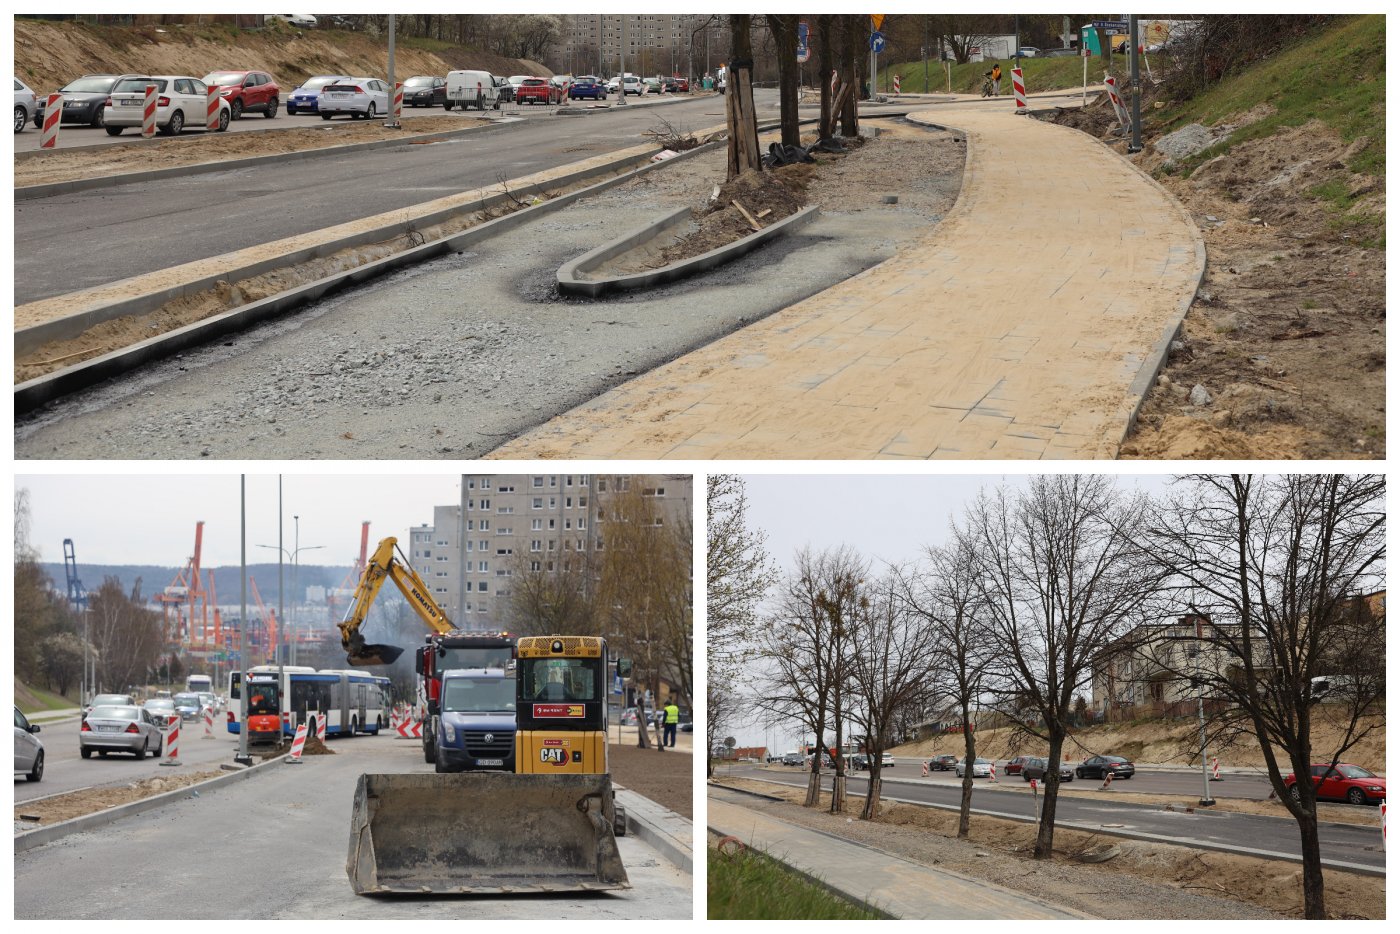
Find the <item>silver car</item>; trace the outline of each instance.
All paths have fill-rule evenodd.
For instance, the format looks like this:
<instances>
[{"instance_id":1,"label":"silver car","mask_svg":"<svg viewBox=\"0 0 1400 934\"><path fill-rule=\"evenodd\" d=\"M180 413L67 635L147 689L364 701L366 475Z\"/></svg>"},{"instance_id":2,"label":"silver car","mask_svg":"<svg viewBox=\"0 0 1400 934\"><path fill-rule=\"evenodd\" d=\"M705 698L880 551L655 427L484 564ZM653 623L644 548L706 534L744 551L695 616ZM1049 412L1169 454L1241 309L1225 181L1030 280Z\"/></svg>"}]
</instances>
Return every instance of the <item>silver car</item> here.
<instances>
[{"instance_id":1,"label":"silver car","mask_svg":"<svg viewBox=\"0 0 1400 934\"><path fill-rule=\"evenodd\" d=\"M138 760L149 754L160 755L163 737L157 720L148 709L140 706L96 706L82 723L80 730L80 755L85 759L90 758L94 750L104 757L110 752L133 752Z\"/></svg>"},{"instance_id":2,"label":"silver car","mask_svg":"<svg viewBox=\"0 0 1400 934\"><path fill-rule=\"evenodd\" d=\"M137 704L134 696L127 694L98 694L93 697L83 710L83 718L94 708L101 706L133 706Z\"/></svg>"},{"instance_id":3,"label":"silver car","mask_svg":"<svg viewBox=\"0 0 1400 934\"><path fill-rule=\"evenodd\" d=\"M143 708L150 713L154 722L163 729L167 729L180 719L173 700L168 697L162 698L158 697L149 699L144 703Z\"/></svg>"},{"instance_id":4,"label":"silver car","mask_svg":"<svg viewBox=\"0 0 1400 934\"><path fill-rule=\"evenodd\" d=\"M14 81L14 132L19 133L23 131L28 123L33 120L36 112L37 96L26 84L16 77Z\"/></svg>"},{"instance_id":5,"label":"silver car","mask_svg":"<svg viewBox=\"0 0 1400 934\"><path fill-rule=\"evenodd\" d=\"M16 705L14 709L14 772L23 773L28 781L37 782L42 779L44 767L44 749L42 744L33 734L40 732L40 725L31 725Z\"/></svg>"},{"instance_id":6,"label":"silver car","mask_svg":"<svg viewBox=\"0 0 1400 934\"><path fill-rule=\"evenodd\" d=\"M348 114L354 119L373 119L388 112L390 104L388 84L378 78L354 77L337 81L322 88L318 98L318 111L323 120L328 120L339 114Z\"/></svg>"},{"instance_id":7,"label":"silver car","mask_svg":"<svg viewBox=\"0 0 1400 934\"><path fill-rule=\"evenodd\" d=\"M181 716L182 720L187 721L195 720L199 716L203 705L198 694L191 692L183 692L175 695L173 699L177 713Z\"/></svg>"},{"instance_id":8,"label":"silver car","mask_svg":"<svg viewBox=\"0 0 1400 934\"><path fill-rule=\"evenodd\" d=\"M989 760L979 757L974 760L972 768L972 775L974 778L981 777L989 777L991 764ZM958 762L955 767L955 775L960 778L964 776L966 759L958 760Z\"/></svg>"}]
</instances>

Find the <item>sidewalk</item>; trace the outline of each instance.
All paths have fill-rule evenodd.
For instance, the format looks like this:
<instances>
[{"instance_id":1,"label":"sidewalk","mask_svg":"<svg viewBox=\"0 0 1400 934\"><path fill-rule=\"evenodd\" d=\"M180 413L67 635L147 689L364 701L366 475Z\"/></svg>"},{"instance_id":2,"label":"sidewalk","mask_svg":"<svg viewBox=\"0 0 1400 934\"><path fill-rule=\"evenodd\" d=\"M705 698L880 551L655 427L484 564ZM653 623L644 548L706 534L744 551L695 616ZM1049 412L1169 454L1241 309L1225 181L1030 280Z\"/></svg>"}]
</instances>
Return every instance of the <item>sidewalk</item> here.
<instances>
[{"instance_id":1,"label":"sidewalk","mask_svg":"<svg viewBox=\"0 0 1400 934\"><path fill-rule=\"evenodd\" d=\"M896 918L954 920L961 919L1069 919L1081 916L1001 887L953 873L928 867L873 849L769 817L744 807L744 794L710 786L707 797L709 829L718 834L735 836L749 847L761 850L852 900L869 905Z\"/></svg>"},{"instance_id":2,"label":"sidewalk","mask_svg":"<svg viewBox=\"0 0 1400 934\"><path fill-rule=\"evenodd\" d=\"M1186 213L1164 189L1096 140L1080 132L1013 114L1008 99L1003 105L963 102L929 107L909 119L952 127L967 135L967 164L957 206L925 238L872 269L614 389L490 453L503 458L1112 458L1204 273L1204 241Z\"/></svg>"}]
</instances>

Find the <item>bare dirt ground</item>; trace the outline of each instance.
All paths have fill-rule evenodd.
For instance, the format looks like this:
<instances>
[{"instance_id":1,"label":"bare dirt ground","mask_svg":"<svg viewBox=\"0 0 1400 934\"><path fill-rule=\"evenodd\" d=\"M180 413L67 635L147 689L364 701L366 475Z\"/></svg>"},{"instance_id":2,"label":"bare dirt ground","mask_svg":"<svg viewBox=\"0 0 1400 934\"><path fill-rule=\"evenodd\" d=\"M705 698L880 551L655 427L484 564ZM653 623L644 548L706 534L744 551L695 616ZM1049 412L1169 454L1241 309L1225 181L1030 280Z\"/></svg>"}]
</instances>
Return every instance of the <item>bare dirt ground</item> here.
<instances>
[{"instance_id":1,"label":"bare dirt ground","mask_svg":"<svg viewBox=\"0 0 1400 934\"><path fill-rule=\"evenodd\" d=\"M693 773L694 759L691 754L672 750L659 751L655 748L640 749L633 743L609 744L609 767L616 783L649 799L686 818L693 818Z\"/></svg>"},{"instance_id":2,"label":"bare dirt ground","mask_svg":"<svg viewBox=\"0 0 1400 934\"><path fill-rule=\"evenodd\" d=\"M279 129L253 133L211 134L101 147L89 150L57 150L40 156L14 159L14 185L18 187L277 154L285 154L390 139L410 142L427 134L472 128L492 121L462 116L417 117L403 129L389 129L374 121L324 122L317 128Z\"/></svg>"},{"instance_id":3,"label":"bare dirt ground","mask_svg":"<svg viewBox=\"0 0 1400 934\"><path fill-rule=\"evenodd\" d=\"M1384 180L1349 173L1345 165L1353 150L1324 125L1315 122L1235 146L1186 177L1163 170L1164 157L1153 150L1151 138L1134 161L1182 201L1206 237L1208 266L1205 280L1157 386L1151 391L1120 456L1146 459L1385 458L1385 262L1382 227L1360 223L1362 215L1384 215ZM1339 183L1362 198L1345 217L1311 192L1325 182ZM1106 108L1092 105L1085 113L1067 112L1058 120L1102 138L1109 125ZM1192 405L1188 397L1198 384L1212 397L1205 405ZM1262 115L1244 113L1230 122L1241 125Z\"/></svg>"},{"instance_id":4,"label":"bare dirt ground","mask_svg":"<svg viewBox=\"0 0 1400 934\"><path fill-rule=\"evenodd\" d=\"M1109 752L1125 756L1141 766L1162 765L1198 765L1198 733L1195 719L1179 720L1144 720L1087 727L1070 735L1062 757L1067 761L1077 761L1089 755ZM1047 744L1008 727L977 731L978 754L1000 759L1020 755L1047 755ZM1383 716L1372 716L1361 724L1373 728L1358 744L1346 752L1342 760L1382 773L1385 768L1385 729ZM1223 766L1265 768L1264 756L1253 737L1243 737L1210 753L1219 756ZM948 734L891 749L894 755L925 758L944 753L960 755L964 752L961 735ZM1313 744L1319 754L1330 754L1340 740L1343 725L1328 718L1329 707L1317 707L1320 715L1314 723Z\"/></svg>"},{"instance_id":5,"label":"bare dirt ground","mask_svg":"<svg viewBox=\"0 0 1400 934\"><path fill-rule=\"evenodd\" d=\"M755 801L747 805L778 818L896 854L909 860L987 880L1096 917L1118 919L1269 919L1302 917L1301 868L1293 863L1194 850L1190 848L1107 837L1086 832L1056 829L1053 860L1030 859L1035 833L1033 825L973 814L970 840L957 840L957 812L884 801L878 822L857 820L861 800L852 797L845 815L800 807L804 791L738 779L727 779L722 783L782 798L784 803ZM1385 879L1324 870L1328 901L1334 918L1385 918ZM1081 856L1102 852L1108 846L1118 853L1102 863L1082 863Z\"/></svg>"},{"instance_id":6,"label":"bare dirt ground","mask_svg":"<svg viewBox=\"0 0 1400 934\"><path fill-rule=\"evenodd\" d=\"M25 827L46 826L182 788L228 773L218 770L160 776L138 781L125 786L87 789L35 802L19 803L13 808L16 826L20 825L21 815L40 817L38 822L24 821Z\"/></svg>"}]
</instances>

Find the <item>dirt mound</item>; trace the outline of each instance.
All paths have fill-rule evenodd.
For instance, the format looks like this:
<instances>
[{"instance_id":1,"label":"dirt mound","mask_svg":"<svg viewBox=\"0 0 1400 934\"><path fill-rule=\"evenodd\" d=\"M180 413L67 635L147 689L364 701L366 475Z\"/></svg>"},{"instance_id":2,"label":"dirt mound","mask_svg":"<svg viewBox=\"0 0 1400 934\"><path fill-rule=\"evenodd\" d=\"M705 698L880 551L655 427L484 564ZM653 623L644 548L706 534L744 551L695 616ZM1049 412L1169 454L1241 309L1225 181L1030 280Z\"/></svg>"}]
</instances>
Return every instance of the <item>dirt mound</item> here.
<instances>
[{"instance_id":1,"label":"dirt mound","mask_svg":"<svg viewBox=\"0 0 1400 934\"><path fill-rule=\"evenodd\" d=\"M356 33L271 27L257 30L239 30L226 25L100 26L77 22L14 21L15 72L39 94L49 93L81 74L141 72L201 76L219 68L267 70L282 85L284 97L305 77L316 74L338 73L382 75L387 71L387 40ZM396 76L419 74L443 75L455 68L478 68L498 74L549 74L542 64L453 47L440 53L423 51L401 41L396 48Z\"/></svg>"}]
</instances>

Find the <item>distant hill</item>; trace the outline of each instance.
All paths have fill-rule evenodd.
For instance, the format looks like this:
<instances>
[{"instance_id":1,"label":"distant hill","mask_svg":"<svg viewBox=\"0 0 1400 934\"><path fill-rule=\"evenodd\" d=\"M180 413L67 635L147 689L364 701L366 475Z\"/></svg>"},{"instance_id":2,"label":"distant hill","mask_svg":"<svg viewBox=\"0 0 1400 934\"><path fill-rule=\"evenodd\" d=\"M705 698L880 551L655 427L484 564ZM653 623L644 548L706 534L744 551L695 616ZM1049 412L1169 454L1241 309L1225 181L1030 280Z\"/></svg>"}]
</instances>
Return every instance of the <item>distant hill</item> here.
<instances>
[{"instance_id":1,"label":"distant hill","mask_svg":"<svg viewBox=\"0 0 1400 934\"><path fill-rule=\"evenodd\" d=\"M141 593L147 599L173 582L179 569L166 566L79 564L77 575L88 592L98 589L107 577L116 577L125 592L129 594L138 577L141 581ZM299 568L297 586L302 589L318 586L330 588L339 587L351 571L350 566L303 565ZM249 576L254 579L265 603L276 604L278 600L278 567L276 563L260 563L248 565ZM214 567L216 593L219 603L226 605L239 602L240 594L240 569L236 566ZM65 568L61 563L45 562L40 564L60 591L66 590ZM287 602L291 602L293 582L291 565L285 565L284 582L287 589ZM251 591L248 600L253 603Z\"/></svg>"}]
</instances>

